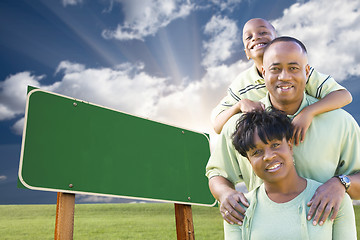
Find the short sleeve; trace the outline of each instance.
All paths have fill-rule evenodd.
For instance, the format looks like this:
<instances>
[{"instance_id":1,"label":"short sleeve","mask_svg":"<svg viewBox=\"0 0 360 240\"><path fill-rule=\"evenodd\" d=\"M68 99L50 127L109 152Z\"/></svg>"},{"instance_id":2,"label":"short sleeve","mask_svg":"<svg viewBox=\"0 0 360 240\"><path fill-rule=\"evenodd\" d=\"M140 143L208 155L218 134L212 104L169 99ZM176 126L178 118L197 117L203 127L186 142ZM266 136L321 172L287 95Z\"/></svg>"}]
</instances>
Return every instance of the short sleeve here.
<instances>
[{"instance_id":1,"label":"short sleeve","mask_svg":"<svg viewBox=\"0 0 360 240\"><path fill-rule=\"evenodd\" d=\"M225 178L234 184L234 185L242 181L241 176L241 171L237 160L237 156L236 151L232 143L232 135L235 129L236 122L240 114L236 114L231 118L228 121L224 126L223 130L220 134L215 147L212 152L209 160L206 167L206 175L209 179L215 176L221 176Z\"/></svg>"},{"instance_id":2,"label":"short sleeve","mask_svg":"<svg viewBox=\"0 0 360 240\"><path fill-rule=\"evenodd\" d=\"M309 77L306 84L305 90L307 94L316 98L321 99L323 98L330 93L334 91L340 90L345 88L335 81L336 80L329 75L326 75L318 72L313 68L311 68L310 71Z\"/></svg>"},{"instance_id":3,"label":"short sleeve","mask_svg":"<svg viewBox=\"0 0 360 240\"><path fill-rule=\"evenodd\" d=\"M215 122L216 117L222 112L228 109L234 105L238 102L237 98L236 98L231 94L229 93L231 90L229 87L228 92L228 93L218 104L212 111L211 114L211 122Z\"/></svg>"},{"instance_id":4,"label":"short sleeve","mask_svg":"<svg viewBox=\"0 0 360 240\"><path fill-rule=\"evenodd\" d=\"M360 171L360 130L359 126L355 120L350 114L346 112L343 122L341 125L342 129L342 133L343 135L342 139L339 143L341 148L339 164L337 171L337 174L353 174Z\"/></svg>"},{"instance_id":5,"label":"short sleeve","mask_svg":"<svg viewBox=\"0 0 360 240\"><path fill-rule=\"evenodd\" d=\"M333 225L333 239L336 240L344 240L342 239L351 240L356 240L357 238L356 227L354 211L351 199L350 198L346 193L342 202L338 213Z\"/></svg>"}]
</instances>

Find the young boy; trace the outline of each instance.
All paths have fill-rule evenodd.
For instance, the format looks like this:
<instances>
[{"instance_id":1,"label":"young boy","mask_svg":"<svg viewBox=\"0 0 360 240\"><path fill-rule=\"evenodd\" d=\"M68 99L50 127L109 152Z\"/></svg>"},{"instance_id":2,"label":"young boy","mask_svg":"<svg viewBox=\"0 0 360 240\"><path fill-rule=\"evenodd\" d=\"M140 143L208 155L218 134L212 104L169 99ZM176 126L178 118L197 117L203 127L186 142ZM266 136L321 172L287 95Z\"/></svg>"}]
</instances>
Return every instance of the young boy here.
<instances>
[{"instance_id":1,"label":"young boy","mask_svg":"<svg viewBox=\"0 0 360 240\"><path fill-rule=\"evenodd\" d=\"M228 93L212 111L211 118L215 132L220 133L224 125L230 117L239 112L247 112L256 109L263 109L263 105L257 101L265 97L267 90L261 72L262 72L263 56L265 46L276 37L275 29L268 21L258 18L250 19L244 26L243 31L243 43L245 47L245 52L248 59L253 59L254 65L250 68L239 75L228 89ZM307 107L301 111L293 121L295 127L294 136L296 145L303 141L307 130L314 116L329 111L342 107L348 104L352 101L352 96L345 88L340 85L331 77L317 72L312 68L305 88L306 93L321 100Z\"/></svg>"}]
</instances>

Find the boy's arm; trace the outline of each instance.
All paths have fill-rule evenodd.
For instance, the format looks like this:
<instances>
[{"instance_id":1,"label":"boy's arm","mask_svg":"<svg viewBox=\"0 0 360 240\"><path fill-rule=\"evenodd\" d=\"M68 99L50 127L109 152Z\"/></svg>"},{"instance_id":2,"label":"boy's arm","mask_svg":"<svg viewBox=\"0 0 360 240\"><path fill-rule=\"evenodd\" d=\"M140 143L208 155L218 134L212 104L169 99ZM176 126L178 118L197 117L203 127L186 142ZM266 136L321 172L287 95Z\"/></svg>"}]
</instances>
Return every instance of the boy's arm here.
<instances>
[{"instance_id":1,"label":"boy's arm","mask_svg":"<svg viewBox=\"0 0 360 240\"><path fill-rule=\"evenodd\" d=\"M292 122L295 127L294 134L295 145L297 145L304 140L306 132L311 123L313 117L319 114L323 113L343 107L352 102L352 95L347 89L342 89L331 92L322 99L317 102L306 107L294 118Z\"/></svg>"},{"instance_id":2,"label":"boy's arm","mask_svg":"<svg viewBox=\"0 0 360 240\"><path fill-rule=\"evenodd\" d=\"M264 109L264 107L263 103L259 102L255 102L248 99L242 99L235 104L229 108L223 111L216 116L213 122L213 126L214 130L219 135L225 123L234 115L240 112L248 112L257 109Z\"/></svg>"}]
</instances>

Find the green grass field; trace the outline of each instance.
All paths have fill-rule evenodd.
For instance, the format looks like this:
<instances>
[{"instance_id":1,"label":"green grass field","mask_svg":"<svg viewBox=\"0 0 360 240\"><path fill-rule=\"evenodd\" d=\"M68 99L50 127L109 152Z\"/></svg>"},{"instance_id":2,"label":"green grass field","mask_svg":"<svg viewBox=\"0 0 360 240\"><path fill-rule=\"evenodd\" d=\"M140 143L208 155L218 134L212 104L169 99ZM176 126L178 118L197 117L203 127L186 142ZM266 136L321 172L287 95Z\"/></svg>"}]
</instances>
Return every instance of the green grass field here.
<instances>
[{"instance_id":1,"label":"green grass field","mask_svg":"<svg viewBox=\"0 0 360 240\"><path fill-rule=\"evenodd\" d=\"M74 229L74 239L143 239L176 239L176 234L174 204L147 203L149 204L78 204L75 206ZM54 239L56 205L0 205L0 236L1 240L8 239ZM217 207L211 208L207 207L193 206L192 208L195 234L195 239L223 239L222 220ZM357 229L360 229L360 206L355 206ZM360 235L358 231L358 237L360 240Z\"/></svg>"}]
</instances>

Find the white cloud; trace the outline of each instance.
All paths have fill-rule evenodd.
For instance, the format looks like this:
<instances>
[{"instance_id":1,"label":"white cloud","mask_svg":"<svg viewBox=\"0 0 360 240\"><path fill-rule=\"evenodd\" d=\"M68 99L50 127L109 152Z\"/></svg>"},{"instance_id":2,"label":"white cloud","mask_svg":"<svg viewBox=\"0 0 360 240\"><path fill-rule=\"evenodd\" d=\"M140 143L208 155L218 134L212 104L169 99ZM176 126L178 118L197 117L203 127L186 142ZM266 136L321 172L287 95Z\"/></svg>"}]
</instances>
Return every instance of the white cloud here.
<instances>
[{"instance_id":1,"label":"white cloud","mask_svg":"<svg viewBox=\"0 0 360 240\"><path fill-rule=\"evenodd\" d=\"M64 75L62 80L51 85L40 85L36 80L43 77L31 75L26 72L17 74L7 79L7 84L18 91L4 88L0 95L2 99L4 92L19 92L17 97L12 99L8 98L4 103L8 108L12 116L24 114L25 99L26 93L26 85L30 82L37 83L36 85L42 89L62 94L129 113L149 118L153 120L190 129L209 133L213 133L210 123L210 114L211 110L225 93L228 86L238 73L249 67L251 63L241 61L229 66L224 65L208 68L207 72L200 81L190 82L187 85L179 86L168 84L167 79L154 77L143 72L143 65L139 64L134 66L127 64L122 64L113 69L107 68L101 68L97 69L93 68L79 67L79 63L61 62L58 67ZM25 120L21 117L12 128L16 133L21 134ZM10 106L22 106L19 108L13 108Z\"/></svg>"},{"instance_id":2,"label":"white cloud","mask_svg":"<svg viewBox=\"0 0 360 240\"><path fill-rule=\"evenodd\" d=\"M147 36L156 34L159 29L167 26L171 22L176 19L185 17L189 15L194 6L190 1L182 0L117 0L117 2L121 3L123 7L123 12L125 16L125 22L121 25L119 24L115 30L105 29L102 34L107 39L129 40L136 39L143 40Z\"/></svg>"},{"instance_id":3,"label":"white cloud","mask_svg":"<svg viewBox=\"0 0 360 240\"><path fill-rule=\"evenodd\" d=\"M84 1L82 0L62 0L62 3L65 8L67 5L75 5L80 4Z\"/></svg>"},{"instance_id":4,"label":"white cloud","mask_svg":"<svg viewBox=\"0 0 360 240\"><path fill-rule=\"evenodd\" d=\"M333 1L321 0L313 0L303 4L297 3L285 10L282 17L272 22L280 35L287 35L296 37L304 43L308 50L310 64L322 72L331 75L338 81L344 80L351 75L360 76L360 51L359 47L360 29L358 25L360 21L360 1L356 0Z\"/></svg>"},{"instance_id":5,"label":"white cloud","mask_svg":"<svg viewBox=\"0 0 360 240\"><path fill-rule=\"evenodd\" d=\"M0 182L3 181L5 181L7 178L8 177L4 175L0 175Z\"/></svg>"},{"instance_id":6,"label":"white cloud","mask_svg":"<svg viewBox=\"0 0 360 240\"><path fill-rule=\"evenodd\" d=\"M156 111L153 117L157 120L167 122L175 125L189 128L197 131L209 133L214 137L214 132L211 126L210 119L211 110L215 107L223 96L225 96L227 88L237 75L241 72L250 67L251 62L239 61L229 66L225 65L207 68L207 72L201 80L197 82L192 82L180 89L174 90L168 95L161 98L156 106Z\"/></svg>"},{"instance_id":7,"label":"white cloud","mask_svg":"<svg viewBox=\"0 0 360 240\"><path fill-rule=\"evenodd\" d=\"M77 63L73 63L66 61L60 63L57 69L58 74L61 71L64 75L62 80L51 85L41 85L39 81L45 76L37 76L33 75L28 72L20 72L7 78L4 82L0 82L0 120L6 120L15 118L20 115L24 114L25 109L27 85L30 85L76 98L137 115L148 116L154 112L157 101L162 97L168 79L153 77L142 71L143 67L141 63L133 65L129 64L124 64L117 66L113 69L107 68L87 68L83 65ZM18 133L22 133L23 118L15 123L13 130Z\"/></svg>"},{"instance_id":8,"label":"white cloud","mask_svg":"<svg viewBox=\"0 0 360 240\"><path fill-rule=\"evenodd\" d=\"M204 33L211 36L209 40L203 43L203 46L205 50L205 55L203 59L202 64L206 67L212 66L216 66L231 57L231 56L235 49L235 46L240 44L239 39L238 33L238 29L235 21L231 20L226 17L217 16L213 16L209 22L205 25Z\"/></svg>"},{"instance_id":9,"label":"white cloud","mask_svg":"<svg viewBox=\"0 0 360 240\"><path fill-rule=\"evenodd\" d=\"M100 196L92 195L83 195L77 194L76 197L79 202L87 202L100 203L98 202L105 203L111 203L114 199L115 198L109 197Z\"/></svg>"},{"instance_id":10,"label":"white cloud","mask_svg":"<svg viewBox=\"0 0 360 240\"><path fill-rule=\"evenodd\" d=\"M55 74L56 74L62 71L66 74L82 71L85 69L85 66L82 64L73 63L69 61L62 61L57 68Z\"/></svg>"},{"instance_id":11,"label":"white cloud","mask_svg":"<svg viewBox=\"0 0 360 240\"><path fill-rule=\"evenodd\" d=\"M0 120L6 120L11 119L24 112L25 108L26 94L28 85L36 86L40 86L40 80L45 77L44 75L40 76L35 76L28 72L21 72L14 75L11 75L4 80L5 81L0 82Z\"/></svg>"},{"instance_id":12,"label":"white cloud","mask_svg":"<svg viewBox=\"0 0 360 240\"><path fill-rule=\"evenodd\" d=\"M224 10L228 10L232 11L236 5L237 5L243 1L244 0L211 0L212 3L219 6L222 12Z\"/></svg>"},{"instance_id":13,"label":"white cloud","mask_svg":"<svg viewBox=\"0 0 360 240\"><path fill-rule=\"evenodd\" d=\"M11 128L14 133L18 135L22 135L25 121L25 119L23 116L22 118L16 121L16 122Z\"/></svg>"}]
</instances>

